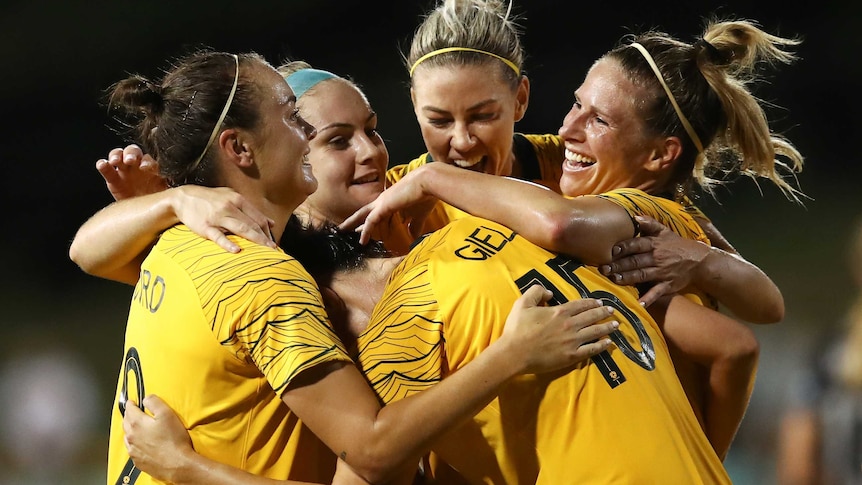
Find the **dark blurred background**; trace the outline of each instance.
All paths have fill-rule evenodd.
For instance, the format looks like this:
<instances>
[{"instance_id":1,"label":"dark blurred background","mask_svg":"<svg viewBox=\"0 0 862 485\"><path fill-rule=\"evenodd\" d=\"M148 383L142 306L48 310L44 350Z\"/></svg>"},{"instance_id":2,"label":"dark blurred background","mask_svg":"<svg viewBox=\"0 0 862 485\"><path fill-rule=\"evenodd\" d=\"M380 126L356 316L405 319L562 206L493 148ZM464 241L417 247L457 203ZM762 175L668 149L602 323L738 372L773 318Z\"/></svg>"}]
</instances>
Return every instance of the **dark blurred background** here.
<instances>
[{"instance_id":1,"label":"dark blurred background","mask_svg":"<svg viewBox=\"0 0 862 485\"><path fill-rule=\"evenodd\" d=\"M410 105L400 53L429 2L400 0L331 0L174 2L5 0L0 8L0 85L2 194L7 234L0 242L2 325L0 352L0 483L102 483L107 431L131 288L85 275L68 259L68 246L81 222L112 200L93 165L112 148L127 143L110 130L101 94L110 84L134 72L156 77L171 59L201 45L229 51L256 51L275 64L288 58L306 60L319 67L350 75L365 89L380 118L380 130L387 142L393 163L406 162L425 150ZM789 380L813 345L838 325L854 291L846 269L846 240L862 214L862 170L857 151L860 69L859 4L821 2L802 9L779 1L677 2L579 2L520 0L514 10L525 15L526 68L533 85L530 109L517 129L523 132L555 132L570 106L573 93L592 61L628 32L657 26L691 42L702 32L702 17L713 14L758 20L769 32L805 39L798 50L801 60L772 74L756 94L773 105L768 111L775 128L793 140L808 160L798 184L809 197L802 206L789 201L773 187L743 179L718 191L718 200L704 199L699 203L746 258L761 266L784 290L788 315L782 324L757 329L763 345L760 374L751 409L727 464L736 483L772 483L776 424Z\"/></svg>"}]
</instances>

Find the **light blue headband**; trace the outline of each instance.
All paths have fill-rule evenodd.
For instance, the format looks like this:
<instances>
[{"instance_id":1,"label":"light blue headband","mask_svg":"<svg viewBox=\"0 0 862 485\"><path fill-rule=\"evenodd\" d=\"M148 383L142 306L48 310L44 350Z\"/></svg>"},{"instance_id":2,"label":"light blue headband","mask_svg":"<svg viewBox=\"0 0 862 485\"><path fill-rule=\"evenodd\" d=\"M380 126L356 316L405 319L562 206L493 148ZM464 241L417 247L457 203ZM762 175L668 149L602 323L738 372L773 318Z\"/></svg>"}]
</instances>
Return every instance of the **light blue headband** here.
<instances>
[{"instance_id":1,"label":"light blue headband","mask_svg":"<svg viewBox=\"0 0 862 485\"><path fill-rule=\"evenodd\" d=\"M328 71L310 68L297 70L284 78L293 91L297 99L298 99L310 89L320 82L325 80L341 77Z\"/></svg>"}]
</instances>

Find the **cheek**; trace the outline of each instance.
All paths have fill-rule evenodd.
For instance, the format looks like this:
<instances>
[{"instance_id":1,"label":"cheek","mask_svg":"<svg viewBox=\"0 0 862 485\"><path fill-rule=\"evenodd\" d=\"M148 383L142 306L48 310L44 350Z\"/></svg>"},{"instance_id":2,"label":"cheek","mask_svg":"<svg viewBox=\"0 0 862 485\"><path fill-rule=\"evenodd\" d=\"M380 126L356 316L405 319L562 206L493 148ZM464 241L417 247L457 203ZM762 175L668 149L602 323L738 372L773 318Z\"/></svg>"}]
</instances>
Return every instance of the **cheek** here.
<instances>
[{"instance_id":1,"label":"cheek","mask_svg":"<svg viewBox=\"0 0 862 485\"><path fill-rule=\"evenodd\" d=\"M384 173L387 169L389 164L389 155L385 145L381 142L378 147L379 155L376 159L377 163L377 169Z\"/></svg>"},{"instance_id":2,"label":"cheek","mask_svg":"<svg viewBox=\"0 0 862 485\"><path fill-rule=\"evenodd\" d=\"M448 152L449 147L448 138L435 129L425 126L421 129L424 142L429 152L435 153Z\"/></svg>"}]
</instances>

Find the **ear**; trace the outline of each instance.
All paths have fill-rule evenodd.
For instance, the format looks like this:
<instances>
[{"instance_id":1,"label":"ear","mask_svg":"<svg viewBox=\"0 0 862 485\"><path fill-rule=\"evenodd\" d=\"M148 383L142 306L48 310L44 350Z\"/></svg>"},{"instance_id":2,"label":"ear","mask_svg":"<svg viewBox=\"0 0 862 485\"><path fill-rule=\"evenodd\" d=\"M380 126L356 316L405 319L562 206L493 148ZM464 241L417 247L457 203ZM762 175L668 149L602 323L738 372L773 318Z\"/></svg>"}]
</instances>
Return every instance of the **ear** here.
<instances>
[{"instance_id":1,"label":"ear","mask_svg":"<svg viewBox=\"0 0 862 485\"><path fill-rule=\"evenodd\" d=\"M230 162L240 167L246 168L254 164L253 150L251 145L245 132L235 129L226 129L221 132L218 138L218 144L221 151Z\"/></svg>"},{"instance_id":2,"label":"ear","mask_svg":"<svg viewBox=\"0 0 862 485\"><path fill-rule=\"evenodd\" d=\"M682 143L678 137L673 136L660 139L656 142L655 147L652 152L649 160L644 166L646 170L654 172L668 172L672 170L682 151Z\"/></svg>"},{"instance_id":3,"label":"ear","mask_svg":"<svg viewBox=\"0 0 862 485\"><path fill-rule=\"evenodd\" d=\"M519 83L516 94L515 122L520 121L524 116L528 106L530 90L530 82L527 76L523 74Z\"/></svg>"}]
</instances>

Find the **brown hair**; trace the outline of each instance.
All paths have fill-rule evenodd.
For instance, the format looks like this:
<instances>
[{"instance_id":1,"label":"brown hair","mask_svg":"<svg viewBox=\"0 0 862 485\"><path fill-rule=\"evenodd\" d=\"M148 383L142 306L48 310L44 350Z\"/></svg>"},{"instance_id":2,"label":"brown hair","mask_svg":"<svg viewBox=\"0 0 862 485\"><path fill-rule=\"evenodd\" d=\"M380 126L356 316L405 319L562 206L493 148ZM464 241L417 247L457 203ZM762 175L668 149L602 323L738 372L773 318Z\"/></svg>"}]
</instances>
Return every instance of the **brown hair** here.
<instances>
[{"instance_id":1,"label":"brown hair","mask_svg":"<svg viewBox=\"0 0 862 485\"><path fill-rule=\"evenodd\" d=\"M680 137L684 146L671 182L684 188L683 194L695 183L708 192L730 175L741 174L754 178L762 177L772 181L789 197L799 202L800 191L784 179L802 170L803 157L793 145L781 135L772 132L760 101L749 90L748 85L758 79L757 68L764 64L791 63L797 58L783 48L800 44L799 40L780 37L764 32L753 22L745 20L709 20L700 40L689 44L658 31L628 37L617 47L604 56L619 62L635 84L647 88L655 94L641 105L647 128L660 135ZM642 44L653 58L682 112L687 117L704 148L702 156L685 130L668 97L642 54L630 45L633 41Z\"/></svg>"},{"instance_id":2,"label":"brown hair","mask_svg":"<svg viewBox=\"0 0 862 485\"><path fill-rule=\"evenodd\" d=\"M252 76L248 75L248 69L255 63L269 65L255 53L238 54L238 62L232 53L199 51L174 62L161 81L154 82L140 75L133 75L113 85L109 93L109 109L123 118L146 153L153 155L158 161L161 174L173 186L193 183L210 186L217 185L217 173L209 155L203 152L225 106L237 74L237 61L239 68L236 93L221 128L255 129L259 120L259 92ZM200 163L194 163L202 155Z\"/></svg>"}]
</instances>

